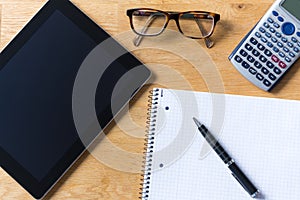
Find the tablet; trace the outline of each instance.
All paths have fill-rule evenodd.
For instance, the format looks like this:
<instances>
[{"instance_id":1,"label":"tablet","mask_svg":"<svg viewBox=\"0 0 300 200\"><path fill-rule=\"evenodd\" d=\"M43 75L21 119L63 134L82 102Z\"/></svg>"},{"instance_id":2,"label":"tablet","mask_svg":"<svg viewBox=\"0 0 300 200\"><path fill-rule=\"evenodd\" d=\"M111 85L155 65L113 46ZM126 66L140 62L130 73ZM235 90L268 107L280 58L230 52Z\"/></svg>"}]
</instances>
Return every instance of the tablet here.
<instances>
[{"instance_id":1,"label":"tablet","mask_svg":"<svg viewBox=\"0 0 300 200\"><path fill-rule=\"evenodd\" d=\"M97 46L110 37L109 35L92 21L68 0L50 0L45 5L1 53L0 59L0 166L31 194L36 199L42 198L84 151L86 148L78 134L73 117L72 108L72 99L74 84L79 70L86 58ZM113 91L119 79L125 74L130 74L129 78L123 79L123 87L131 87L132 95L149 79L151 73L140 61L114 40L109 50L103 49L104 55L110 56L117 49L126 52L108 66L103 66L101 59L96 63L99 69L107 67L98 84L95 96L95 107L98 123L104 128L114 117L111 104L113 96L117 98L119 103L117 109L121 109L131 98L121 90L117 90L117 94L113 95ZM94 135L89 135L87 143L92 141L98 133ZM139 66L139 70L131 70Z\"/></svg>"}]
</instances>

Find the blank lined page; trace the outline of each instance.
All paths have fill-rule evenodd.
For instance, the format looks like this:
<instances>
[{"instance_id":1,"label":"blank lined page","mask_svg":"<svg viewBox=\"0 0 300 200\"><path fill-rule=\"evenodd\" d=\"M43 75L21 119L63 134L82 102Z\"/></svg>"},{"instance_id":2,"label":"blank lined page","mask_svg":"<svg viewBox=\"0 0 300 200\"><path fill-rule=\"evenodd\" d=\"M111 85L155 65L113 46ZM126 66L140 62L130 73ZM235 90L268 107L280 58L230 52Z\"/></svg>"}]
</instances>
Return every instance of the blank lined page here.
<instances>
[{"instance_id":1,"label":"blank lined page","mask_svg":"<svg viewBox=\"0 0 300 200\"><path fill-rule=\"evenodd\" d=\"M233 200L252 199L232 175L223 162L208 145L193 122L192 117L195 117L209 129L248 177L268 200L298 199L300 195L300 159L299 155L300 149L300 103L296 101L265 98L195 92L164 89L160 89L156 119L156 127L152 159L152 168L149 187L149 199L154 200L162 199L166 200L199 199L206 199L215 200L224 199Z\"/></svg>"}]
</instances>

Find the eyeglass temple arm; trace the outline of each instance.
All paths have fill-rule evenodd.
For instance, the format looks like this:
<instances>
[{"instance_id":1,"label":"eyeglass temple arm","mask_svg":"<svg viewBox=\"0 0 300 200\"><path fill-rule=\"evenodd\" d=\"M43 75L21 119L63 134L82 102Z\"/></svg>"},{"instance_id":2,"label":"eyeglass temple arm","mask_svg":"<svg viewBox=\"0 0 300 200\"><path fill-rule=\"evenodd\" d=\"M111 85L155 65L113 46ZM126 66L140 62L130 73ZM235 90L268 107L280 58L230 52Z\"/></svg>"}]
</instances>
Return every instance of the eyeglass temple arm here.
<instances>
[{"instance_id":1,"label":"eyeglass temple arm","mask_svg":"<svg viewBox=\"0 0 300 200\"><path fill-rule=\"evenodd\" d=\"M158 15L157 15L153 14L155 15L150 15L145 24L142 30L141 31L142 34L145 34L150 26L151 26L152 23ZM137 35L133 40L133 42L135 46L139 46L144 36L141 35Z\"/></svg>"},{"instance_id":2,"label":"eyeglass temple arm","mask_svg":"<svg viewBox=\"0 0 300 200\"><path fill-rule=\"evenodd\" d=\"M214 43L211 39L207 37L208 38L204 38L205 43L207 48L211 48L214 44ZM195 20L200 30L202 35L206 34L205 33L205 31L202 26L199 19L197 18L195 18Z\"/></svg>"}]
</instances>

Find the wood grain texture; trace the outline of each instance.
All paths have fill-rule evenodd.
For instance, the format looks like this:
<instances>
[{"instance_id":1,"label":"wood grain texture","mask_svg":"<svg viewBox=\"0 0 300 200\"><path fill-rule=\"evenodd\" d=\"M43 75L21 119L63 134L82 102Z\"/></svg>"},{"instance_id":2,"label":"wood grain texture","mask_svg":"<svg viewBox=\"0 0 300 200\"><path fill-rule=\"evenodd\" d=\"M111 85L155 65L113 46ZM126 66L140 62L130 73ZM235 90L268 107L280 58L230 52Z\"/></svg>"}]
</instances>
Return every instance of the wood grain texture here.
<instances>
[{"instance_id":1,"label":"wood grain texture","mask_svg":"<svg viewBox=\"0 0 300 200\"><path fill-rule=\"evenodd\" d=\"M136 55L139 59L148 64L153 72L151 83L144 87L132 101L129 106L129 112L122 114L121 125L114 123L105 131L106 135L95 148L95 152L104 152L96 158L89 153L85 153L50 192L45 199L126 199L130 200L139 198L140 169L143 149L146 120L148 92L151 88L158 86L177 89L186 89L200 91L214 91L240 95L268 97L300 100L300 66L299 62L289 71L271 93L264 92L255 87L239 74L230 63L227 57L248 31L252 28L273 2L273 0L262 0L256 3L251 0L212 0L208 1L190 0L129 0L125 1L117 0L73 0L74 3L96 22ZM125 13L128 8L149 7L165 10L183 11L188 10L205 10L221 14L221 20L217 25L213 38L215 45L212 49L206 49L203 40L189 41L170 30L176 30L174 22L170 22L169 30L160 36L153 38L145 38L139 48L135 48L131 42L135 35L130 30L128 18ZM2 50L44 4L46 0L0 0L0 7L1 21L0 47ZM33 198L2 170L0 170L0 199L17 199L24 200ZM191 61L203 65L199 74L198 68L191 64ZM222 88L212 82L216 78L222 81ZM217 73L212 75L207 67L215 67ZM212 63L206 63L206 59L210 59ZM199 52L193 49L199 48ZM179 51L183 54L175 53Z\"/></svg>"}]
</instances>

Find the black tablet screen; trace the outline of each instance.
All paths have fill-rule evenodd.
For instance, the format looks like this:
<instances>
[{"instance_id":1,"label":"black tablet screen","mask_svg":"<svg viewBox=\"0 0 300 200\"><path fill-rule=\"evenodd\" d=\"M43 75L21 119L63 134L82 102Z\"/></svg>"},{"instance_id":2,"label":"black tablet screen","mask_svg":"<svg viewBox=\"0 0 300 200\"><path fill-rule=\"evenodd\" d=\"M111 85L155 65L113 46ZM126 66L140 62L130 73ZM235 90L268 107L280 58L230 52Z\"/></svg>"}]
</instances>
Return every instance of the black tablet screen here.
<instances>
[{"instance_id":1,"label":"black tablet screen","mask_svg":"<svg viewBox=\"0 0 300 200\"><path fill-rule=\"evenodd\" d=\"M1 136L0 143L2 148L7 152L38 180L42 180L51 169L78 138L75 128L72 115L72 91L77 72L83 60L96 45L92 39L59 11L55 11L39 29L34 33L30 39L13 57L0 71L0 120L1 124L0 129Z\"/></svg>"}]
</instances>

